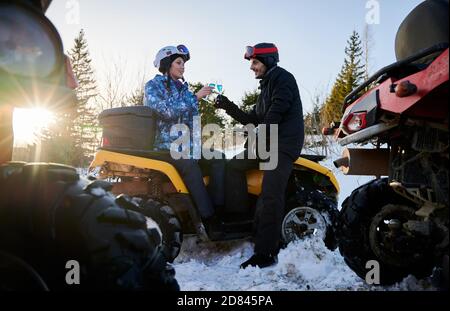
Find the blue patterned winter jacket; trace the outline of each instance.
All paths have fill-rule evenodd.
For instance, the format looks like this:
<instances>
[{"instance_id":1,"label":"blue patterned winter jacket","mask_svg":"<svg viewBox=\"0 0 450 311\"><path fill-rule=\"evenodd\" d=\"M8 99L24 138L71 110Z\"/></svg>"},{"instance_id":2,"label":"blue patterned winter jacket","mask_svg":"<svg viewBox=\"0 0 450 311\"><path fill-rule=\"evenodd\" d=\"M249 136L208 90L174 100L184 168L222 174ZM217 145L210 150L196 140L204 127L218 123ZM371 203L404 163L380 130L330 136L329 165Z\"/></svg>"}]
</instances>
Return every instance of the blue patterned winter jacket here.
<instances>
[{"instance_id":1,"label":"blue patterned winter jacket","mask_svg":"<svg viewBox=\"0 0 450 311\"><path fill-rule=\"evenodd\" d=\"M144 105L155 109L159 114L159 116L154 146L154 150L169 150L171 143L179 136L171 137L170 132L172 125L179 123L186 124L191 131L191 149L192 147L192 139L193 117L199 115L198 106L198 101L195 95L189 90L187 82L183 83L174 80L170 81L170 93L166 88L168 76L158 75L146 83L144 95Z\"/></svg>"}]
</instances>

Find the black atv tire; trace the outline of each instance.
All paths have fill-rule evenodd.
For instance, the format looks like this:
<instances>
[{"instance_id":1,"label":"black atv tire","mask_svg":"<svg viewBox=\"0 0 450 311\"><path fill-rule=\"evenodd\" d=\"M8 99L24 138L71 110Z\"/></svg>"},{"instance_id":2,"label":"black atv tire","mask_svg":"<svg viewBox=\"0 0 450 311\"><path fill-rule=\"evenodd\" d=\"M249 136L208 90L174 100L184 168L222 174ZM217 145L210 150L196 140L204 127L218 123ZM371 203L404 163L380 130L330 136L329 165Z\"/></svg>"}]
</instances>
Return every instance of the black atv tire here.
<instances>
[{"instance_id":1,"label":"black atv tire","mask_svg":"<svg viewBox=\"0 0 450 311\"><path fill-rule=\"evenodd\" d=\"M79 176L74 168L55 164L26 164L14 168L14 173L5 165L0 170L8 170L8 174L0 174L0 214L0 249L20 258L36 270L51 290L124 290L179 290L173 267L167 264L160 250L161 236L156 230L147 228L145 215L121 207L110 192L111 184L100 180L90 181ZM66 263L70 260L76 260L80 267L80 285L67 285L66 280L67 272Z\"/></svg>"},{"instance_id":2,"label":"black atv tire","mask_svg":"<svg viewBox=\"0 0 450 311\"><path fill-rule=\"evenodd\" d=\"M385 262L377 256L370 245L370 229L373 218L387 205L396 205L407 206L409 202L394 192L388 183L388 178L383 178L371 181L354 190L348 198L343 202L339 217L340 228L339 233L339 248L340 252L348 266L360 277L364 280L369 270L365 264L372 259L378 261L380 268L380 285L389 285L401 281L405 277L410 274L420 277L430 276L433 266L431 259L425 260L419 265L411 266L407 268L395 266Z\"/></svg>"},{"instance_id":3,"label":"black atv tire","mask_svg":"<svg viewBox=\"0 0 450 311\"><path fill-rule=\"evenodd\" d=\"M162 234L162 250L168 262L172 263L179 254L183 240L183 236L181 224L173 209L169 206L153 199L148 199L141 207L141 212L146 216L154 220L158 225Z\"/></svg>"},{"instance_id":4,"label":"black atv tire","mask_svg":"<svg viewBox=\"0 0 450 311\"><path fill-rule=\"evenodd\" d=\"M337 236L336 231L338 227L338 218L339 212L337 208L337 202L333 200L317 189L304 189L298 192L287 200L286 208L284 217L286 217L289 212L298 207L304 207L312 209L319 212L325 222L326 227L324 237L324 242L327 248L334 251L337 247ZM289 241L283 240L283 244L286 245Z\"/></svg>"}]
</instances>

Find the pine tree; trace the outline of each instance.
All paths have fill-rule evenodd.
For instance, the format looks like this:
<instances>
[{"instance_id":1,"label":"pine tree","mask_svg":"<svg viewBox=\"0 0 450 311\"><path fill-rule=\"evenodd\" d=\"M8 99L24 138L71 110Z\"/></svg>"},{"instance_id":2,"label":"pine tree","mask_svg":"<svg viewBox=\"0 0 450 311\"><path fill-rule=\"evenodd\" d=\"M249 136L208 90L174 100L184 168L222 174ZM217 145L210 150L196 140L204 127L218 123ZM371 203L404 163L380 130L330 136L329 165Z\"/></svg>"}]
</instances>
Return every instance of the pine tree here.
<instances>
[{"instance_id":1,"label":"pine tree","mask_svg":"<svg viewBox=\"0 0 450 311\"><path fill-rule=\"evenodd\" d=\"M255 106L260 93L259 89L255 89L255 90L249 92L245 92L243 98L241 99L242 105L241 103L240 107L243 111L248 112Z\"/></svg>"},{"instance_id":2,"label":"pine tree","mask_svg":"<svg viewBox=\"0 0 450 311\"><path fill-rule=\"evenodd\" d=\"M342 96L346 96L354 89L361 84L365 73L365 67L362 63L362 54L363 56L362 43L359 34L354 30L350 38L347 42L348 45L345 49L346 58L344 62L344 71L340 73L340 77L343 83L343 87L340 91Z\"/></svg>"},{"instance_id":3,"label":"pine tree","mask_svg":"<svg viewBox=\"0 0 450 311\"><path fill-rule=\"evenodd\" d=\"M82 155L82 150L76 144L76 134L75 136L73 117L76 113L75 111L70 113L62 113L57 115L53 124L49 126L46 137L42 138L42 150L41 161L48 162L62 163L75 166L79 165L80 159Z\"/></svg>"},{"instance_id":4,"label":"pine tree","mask_svg":"<svg viewBox=\"0 0 450 311\"><path fill-rule=\"evenodd\" d=\"M94 107L94 100L97 95L97 88L88 47L84 32L82 29L75 40L74 45L69 54L70 59L73 67L73 71L77 79L79 85L76 90L77 97L79 102L77 112L77 116L75 120L76 144L81 150L81 156L79 165L83 166L87 164L98 143L98 136L99 130L97 122L97 118Z\"/></svg>"},{"instance_id":5,"label":"pine tree","mask_svg":"<svg viewBox=\"0 0 450 311\"><path fill-rule=\"evenodd\" d=\"M344 83L339 76L338 76L332 88L330 93L325 102L321 110L321 114L322 126L328 126L331 122L340 120L342 116L342 107L345 96L342 96L344 87Z\"/></svg>"},{"instance_id":6,"label":"pine tree","mask_svg":"<svg viewBox=\"0 0 450 311\"><path fill-rule=\"evenodd\" d=\"M365 64L362 64L362 57L363 53L362 48L362 44L359 35L355 30L352 34L347 42L347 46L345 49L346 58L340 72L337 77L332 89L321 110L321 113L323 125L327 125L334 121L339 121L342 117L342 108L345 97L363 81Z\"/></svg>"},{"instance_id":7,"label":"pine tree","mask_svg":"<svg viewBox=\"0 0 450 311\"><path fill-rule=\"evenodd\" d=\"M75 166L79 165L82 154L81 148L77 145L75 120L77 119L78 115L77 107L76 106L55 112L54 121L49 124L47 128L43 130L41 137L40 145L41 149L38 157L39 161L61 163Z\"/></svg>"},{"instance_id":8,"label":"pine tree","mask_svg":"<svg viewBox=\"0 0 450 311\"><path fill-rule=\"evenodd\" d=\"M316 96L314 99L313 104L313 110L312 112L308 112L304 118L305 134L306 135L316 135L320 133L320 102L319 104L320 99Z\"/></svg>"},{"instance_id":9,"label":"pine tree","mask_svg":"<svg viewBox=\"0 0 450 311\"><path fill-rule=\"evenodd\" d=\"M260 93L259 89L254 89L254 90L247 92L245 92L243 97L241 98L241 102L240 107L243 111L248 112L253 109L257 102L258 96L259 98ZM234 127L239 123L235 120L231 119L230 124L233 128Z\"/></svg>"}]
</instances>

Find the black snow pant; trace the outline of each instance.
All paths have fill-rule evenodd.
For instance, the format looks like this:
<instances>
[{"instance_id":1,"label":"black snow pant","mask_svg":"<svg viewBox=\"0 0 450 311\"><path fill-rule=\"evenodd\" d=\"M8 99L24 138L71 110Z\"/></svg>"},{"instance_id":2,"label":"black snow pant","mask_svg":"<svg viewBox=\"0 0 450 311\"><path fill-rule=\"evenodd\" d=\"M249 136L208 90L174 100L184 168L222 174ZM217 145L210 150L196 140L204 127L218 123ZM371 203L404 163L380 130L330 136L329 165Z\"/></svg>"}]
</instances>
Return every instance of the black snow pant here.
<instances>
[{"instance_id":1,"label":"black snow pant","mask_svg":"<svg viewBox=\"0 0 450 311\"><path fill-rule=\"evenodd\" d=\"M273 170L265 170L262 185L262 191L258 200L257 208L255 214L255 229L254 238L255 246L254 250L256 254L271 255L277 255L279 250L281 237L281 228L285 207L285 193L287 185L293 166L294 159L284 153L278 152L278 166ZM248 196L246 176L245 172L249 170L258 168L260 160L238 159L235 157L228 162L226 167L225 190L225 202L227 211L249 210Z\"/></svg>"},{"instance_id":2,"label":"black snow pant","mask_svg":"<svg viewBox=\"0 0 450 311\"><path fill-rule=\"evenodd\" d=\"M225 179L225 164L224 155L222 155L222 159L214 159L208 160L202 159L198 160L192 159L173 159L169 153L162 155L161 159L171 163L177 170L180 174L195 204L202 219L210 218L215 212L215 206L220 206L224 205ZM204 184L202 170L203 169L208 172L209 178L209 183L207 188Z\"/></svg>"}]
</instances>

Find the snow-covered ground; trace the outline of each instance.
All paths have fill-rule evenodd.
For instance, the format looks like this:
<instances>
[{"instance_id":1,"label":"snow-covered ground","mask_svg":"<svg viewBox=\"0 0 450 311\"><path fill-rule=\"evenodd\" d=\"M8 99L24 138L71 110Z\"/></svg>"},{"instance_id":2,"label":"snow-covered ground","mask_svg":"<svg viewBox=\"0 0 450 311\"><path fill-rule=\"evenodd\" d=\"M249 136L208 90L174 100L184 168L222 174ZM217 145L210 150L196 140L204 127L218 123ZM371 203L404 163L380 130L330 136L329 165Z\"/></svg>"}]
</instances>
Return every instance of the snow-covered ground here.
<instances>
[{"instance_id":1,"label":"snow-covered ground","mask_svg":"<svg viewBox=\"0 0 450 311\"><path fill-rule=\"evenodd\" d=\"M372 291L387 290L391 291L408 290L435 290L429 279L418 280L413 276L406 277L402 282L389 287L369 286L348 268L338 250L333 252L326 248L322 240L318 239L308 239L291 243L287 248L280 251L277 265L262 269L252 267L242 270L238 266L252 255L252 243L245 240L229 242L211 243L199 242L195 235L185 238L180 256L175 260L176 277L182 290L191 291L306 291Z\"/></svg>"}]
</instances>

